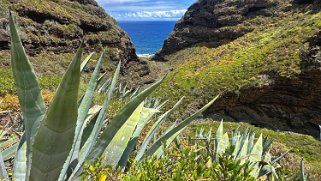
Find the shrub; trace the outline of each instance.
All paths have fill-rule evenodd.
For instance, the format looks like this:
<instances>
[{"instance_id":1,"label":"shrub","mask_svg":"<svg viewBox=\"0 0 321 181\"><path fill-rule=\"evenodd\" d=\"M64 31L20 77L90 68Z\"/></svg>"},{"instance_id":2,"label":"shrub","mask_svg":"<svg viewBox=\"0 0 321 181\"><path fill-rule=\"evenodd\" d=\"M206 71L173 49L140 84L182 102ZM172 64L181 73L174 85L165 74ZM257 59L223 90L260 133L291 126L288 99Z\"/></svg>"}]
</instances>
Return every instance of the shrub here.
<instances>
[{"instance_id":1,"label":"shrub","mask_svg":"<svg viewBox=\"0 0 321 181\"><path fill-rule=\"evenodd\" d=\"M279 157L274 157L268 152L272 143L261 135L256 139L255 133L247 129L240 131L237 130L232 133L231 140L229 134L223 132L223 121L217 130L213 139L211 130L205 133L203 129L199 130L196 134L196 138L193 138L194 144L188 144L183 140L176 142L176 148L172 148L164 151L162 157L153 156L143 158L140 163L136 160L132 160L132 165L128 167L126 173L117 172L102 166L99 162L87 166L86 172L83 178L88 179L92 178L104 180L116 179L127 180L198 180L206 179L217 180L278 180L292 180L300 177L291 177L281 172L279 162L288 152ZM306 177L302 170L300 178Z\"/></svg>"},{"instance_id":2,"label":"shrub","mask_svg":"<svg viewBox=\"0 0 321 181\"><path fill-rule=\"evenodd\" d=\"M230 157L231 155L227 153L220 157L220 162L215 162L213 163L209 162L209 155L205 154L199 155L194 148L186 148L182 149L176 148L172 148L165 151L164 155L160 158L154 156L149 158L145 158L140 162L133 162L131 166L128 169L126 173L123 173L118 171L114 171L107 167L107 168L102 167L99 162L93 165L87 166L86 173L82 176L85 181L93 178L96 180L123 180L127 181L138 180L149 180L153 181L172 180L208 180L206 179L215 180L254 180L254 178L250 175L249 162L243 163L236 161Z\"/></svg>"}]
</instances>

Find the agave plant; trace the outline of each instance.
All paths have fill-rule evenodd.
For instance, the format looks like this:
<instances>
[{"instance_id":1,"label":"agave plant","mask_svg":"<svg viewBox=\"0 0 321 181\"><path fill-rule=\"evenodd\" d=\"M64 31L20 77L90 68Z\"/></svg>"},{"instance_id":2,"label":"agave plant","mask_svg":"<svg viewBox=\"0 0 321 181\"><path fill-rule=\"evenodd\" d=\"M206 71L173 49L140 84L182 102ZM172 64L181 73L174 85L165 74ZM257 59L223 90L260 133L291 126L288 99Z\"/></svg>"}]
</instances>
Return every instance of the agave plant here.
<instances>
[{"instance_id":1,"label":"agave plant","mask_svg":"<svg viewBox=\"0 0 321 181\"><path fill-rule=\"evenodd\" d=\"M104 166L110 165L115 168L126 166L129 156L135 148L139 136L145 126L159 110L161 106L150 108L144 106L144 100L162 83L162 79L135 96L110 120L106 121L108 108L116 86L120 69L120 62L118 65L108 89L103 105L91 107L94 94L97 89L100 80L99 71L104 59L104 53L100 56L84 96L78 101L78 94L81 72L90 59L92 54L81 64L83 48L80 46L65 74L48 109L45 106L37 78L25 52L11 14L9 20L11 40L11 57L12 69L22 112L25 130L17 148L13 170L13 180L71 180L77 177L85 161L91 163L101 159ZM177 107L181 103L182 99L170 110L159 117L148 134L138 155L137 160L145 156L150 156L160 153L163 148L163 143L169 145L182 130L213 103L217 97L201 109L176 126L171 127L151 145L151 139L161 124ZM8 177L2 157L0 152L0 179L7 179Z\"/></svg>"},{"instance_id":2,"label":"agave plant","mask_svg":"<svg viewBox=\"0 0 321 181\"><path fill-rule=\"evenodd\" d=\"M241 132L237 130L233 132L230 139L228 132L224 133L223 128L223 121L222 121L216 132L214 140L211 136L213 131L209 130L206 134L203 128L197 132L196 136L202 140L205 140L207 144L206 148L207 152L211 155L211 161L219 162L220 157L224 155L228 150L232 149L232 153L230 156L235 160L239 160L241 164L249 162L250 171L252 170L250 174L255 178L259 178L263 176L270 176L275 179L279 179L276 169L281 167L277 162L289 152L287 152L277 158L273 159L269 151L272 141L269 141L267 138L263 138L262 133L257 139L254 132L250 130L245 129Z\"/></svg>"}]
</instances>

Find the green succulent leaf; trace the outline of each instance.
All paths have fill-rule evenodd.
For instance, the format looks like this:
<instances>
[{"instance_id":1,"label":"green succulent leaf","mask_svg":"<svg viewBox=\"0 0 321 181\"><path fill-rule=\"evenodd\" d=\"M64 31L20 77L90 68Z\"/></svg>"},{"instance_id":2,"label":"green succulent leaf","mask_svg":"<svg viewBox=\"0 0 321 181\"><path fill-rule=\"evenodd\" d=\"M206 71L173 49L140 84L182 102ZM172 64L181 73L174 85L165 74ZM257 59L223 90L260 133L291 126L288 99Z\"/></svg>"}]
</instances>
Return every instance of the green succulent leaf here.
<instances>
[{"instance_id":1,"label":"green succulent leaf","mask_svg":"<svg viewBox=\"0 0 321 181\"><path fill-rule=\"evenodd\" d=\"M185 128L196 118L203 112L211 106L219 97L218 95L217 97L216 97L206 105L202 108L196 112L191 116L180 123L173 129L161 137L147 150L146 155L148 156L152 156L162 145L164 141L166 143L167 140L177 133L181 131Z\"/></svg>"},{"instance_id":2,"label":"green succulent leaf","mask_svg":"<svg viewBox=\"0 0 321 181\"><path fill-rule=\"evenodd\" d=\"M86 118L88 115L89 110L92 104L93 99L98 83L100 71L100 69L103 63L104 59L104 53L102 53L96 65L95 69L93 73L87 89L82 99L78 108L78 115L76 127L75 132L75 136L73 140L73 143L71 151L64 165L59 177L59 180L63 180L64 177L68 169L70 164L74 159L78 159L80 149L82 134L85 127L84 123Z\"/></svg>"},{"instance_id":3,"label":"green succulent leaf","mask_svg":"<svg viewBox=\"0 0 321 181\"><path fill-rule=\"evenodd\" d=\"M255 144L250 154L249 160L252 162L258 162L262 161L263 149L263 140L262 133L259 138Z\"/></svg>"},{"instance_id":4,"label":"green succulent leaf","mask_svg":"<svg viewBox=\"0 0 321 181\"><path fill-rule=\"evenodd\" d=\"M216 132L215 143L215 145L218 145L220 141L223 137L224 133L223 128L223 120L222 120L219 127L218 128Z\"/></svg>"},{"instance_id":5,"label":"green succulent leaf","mask_svg":"<svg viewBox=\"0 0 321 181\"><path fill-rule=\"evenodd\" d=\"M165 77L164 78L154 84L145 90L143 91L128 103L111 121L103 132L100 138L97 142L93 150L88 157L89 161L93 161L101 156L105 149L109 144L117 132L123 125L132 114L138 106L139 105L162 83Z\"/></svg>"},{"instance_id":6,"label":"green succulent leaf","mask_svg":"<svg viewBox=\"0 0 321 181\"><path fill-rule=\"evenodd\" d=\"M4 161L1 151L0 152L0 179L3 180L1 179L9 180L9 177L7 172L6 169L4 162Z\"/></svg>"},{"instance_id":7,"label":"green succulent leaf","mask_svg":"<svg viewBox=\"0 0 321 181\"><path fill-rule=\"evenodd\" d=\"M74 175L76 175L78 171L82 166L90 152L93 148L93 145L96 143L92 140L96 140L103 126L104 121L107 115L107 111L114 91L118 80L120 70L121 62L119 62L119 63L116 70L114 74L113 80L107 95L105 99L102 107L100 111L90 134L88 138L85 142L80 151L79 156L78 162L74 169L74 170L69 179L70 180L72 179Z\"/></svg>"},{"instance_id":8,"label":"green succulent leaf","mask_svg":"<svg viewBox=\"0 0 321 181\"><path fill-rule=\"evenodd\" d=\"M32 164L30 176L30 180L57 180L64 163L68 156L72 146L78 113L78 92L80 80L80 64L83 48L79 48L60 84L46 115L39 128L33 145L32 160Z\"/></svg>"},{"instance_id":9,"label":"green succulent leaf","mask_svg":"<svg viewBox=\"0 0 321 181\"><path fill-rule=\"evenodd\" d=\"M306 176L304 169L305 171L304 167L304 163L302 158L300 166L301 171L300 172L300 179L299 177L300 181L307 181L308 180L307 175Z\"/></svg>"},{"instance_id":10,"label":"green succulent leaf","mask_svg":"<svg viewBox=\"0 0 321 181\"><path fill-rule=\"evenodd\" d=\"M26 155L27 158L24 164L31 163L31 146L37 129L46 111L44 102L42 97L41 92L37 78L28 58L26 54L16 27L13 18L12 14L10 12L9 20L9 24L11 40L11 64L14 78L17 90L17 93L21 107L25 129L27 150ZM26 172L26 178L29 174L28 168ZM30 169L30 164L26 166Z\"/></svg>"},{"instance_id":11,"label":"green succulent leaf","mask_svg":"<svg viewBox=\"0 0 321 181\"><path fill-rule=\"evenodd\" d=\"M170 145L177 137L183 130L177 132L167 139L163 146L158 148L153 155L154 156L156 156L156 158L159 158L164 155L164 150L170 146ZM173 123L173 124L169 126L165 132L165 134L166 134L175 128L176 124L177 123Z\"/></svg>"},{"instance_id":12,"label":"green succulent leaf","mask_svg":"<svg viewBox=\"0 0 321 181\"><path fill-rule=\"evenodd\" d=\"M228 133L225 133L221 138L219 142L218 143L216 151L217 156L221 155L221 154L225 153L226 150L230 145Z\"/></svg>"},{"instance_id":13,"label":"green succulent leaf","mask_svg":"<svg viewBox=\"0 0 321 181\"><path fill-rule=\"evenodd\" d=\"M123 154L138 123L141 117L142 110L143 110L144 103L143 101L136 109L133 113L125 123L118 131L113 138L107 147L102 156L102 164L105 166L109 165L113 167L114 168L116 168L119 161L120 161L121 157Z\"/></svg>"},{"instance_id":14,"label":"green succulent leaf","mask_svg":"<svg viewBox=\"0 0 321 181\"><path fill-rule=\"evenodd\" d=\"M84 70L84 69L91 59L92 57L95 53L96 52L93 52L89 54L81 64L80 67L80 72L83 72Z\"/></svg>"},{"instance_id":15,"label":"green succulent leaf","mask_svg":"<svg viewBox=\"0 0 321 181\"><path fill-rule=\"evenodd\" d=\"M21 181L26 180L28 179L26 173L27 175L27 149L26 134L23 134L23 135L20 140L15 157L14 162L13 172L13 176L14 180Z\"/></svg>"},{"instance_id":16,"label":"green succulent leaf","mask_svg":"<svg viewBox=\"0 0 321 181\"><path fill-rule=\"evenodd\" d=\"M250 154L253 148L255 140L255 136L256 136L254 131L250 131L249 136L249 142L247 152L247 154Z\"/></svg>"},{"instance_id":17,"label":"green succulent leaf","mask_svg":"<svg viewBox=\"0 0 321 181\"><path fill-rule=\"evenodd\" d=\"M143 107L140 117L140 119L134 132L123 154L118 164L119 167L123 170L124 170L129 158L131 152L134 150L137 143L139 137L142 131L146 125L155 114L155 113L159 112L158 109L155 109Z\"/></svg>"},{"instance_id":18,"label":"green succulent leaf","mask_svg":"<svg viewBox=\"0 0 321 181\"><path fill-rule=\"evenodd\" d=\"M3 153L2 151L4 161L6 161L12 158L14 158L15 155L18 148L19 143L16 143L12 145L8 148L4 150L3 149Z\"/></svg>"},{"instance_id":19,"label":"green succulent leaf","mask_svg":"<svg viewBox=\"0 0 321 181\"><path fill-rule=\"evenodd\" d=\"M241 144L241 147L238 154L237 158L242 160L241 164L242 162L242 165L245 161L247 156L247 151L249 139L249 134L247 133L245 138L243 144Z\"/></svg>"},{"instance_id":20,"label":"green succulent leaf","mask_svg":"<svg viewBox=\"0 0 321 181\"><path fill-rule=\"evenodd\" d=\"M137 161L141 161L146 150L148 146L148 145L154 136L160 126L168 117L169 116L177 109L182 102L184 98L183 96L174 106L173 108L169 110L158 118L158 119L153 125L147 134L140 148L140 149L137 154L135 160Z\"/></svg>"}]
</instances>

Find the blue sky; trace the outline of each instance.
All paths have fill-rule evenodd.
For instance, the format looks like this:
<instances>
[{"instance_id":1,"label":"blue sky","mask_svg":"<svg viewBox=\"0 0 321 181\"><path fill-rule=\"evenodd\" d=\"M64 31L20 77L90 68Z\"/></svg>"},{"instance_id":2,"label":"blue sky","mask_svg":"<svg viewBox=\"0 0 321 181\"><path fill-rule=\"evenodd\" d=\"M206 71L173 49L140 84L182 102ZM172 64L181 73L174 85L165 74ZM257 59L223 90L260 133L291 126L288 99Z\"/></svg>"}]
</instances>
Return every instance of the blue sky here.
<instances>
[{"instance_id":1,"label":"blue sky","mask_svg":"<svg viewBox=\"0 0 321 181\"><path fill-rule=\"evenodd\" d=\"M188 7L197 0L97 0L98 3L112 16L117 20L120 21L143 20L176 20L180 18L185 12Z\"/></svg>"}]
</instances>

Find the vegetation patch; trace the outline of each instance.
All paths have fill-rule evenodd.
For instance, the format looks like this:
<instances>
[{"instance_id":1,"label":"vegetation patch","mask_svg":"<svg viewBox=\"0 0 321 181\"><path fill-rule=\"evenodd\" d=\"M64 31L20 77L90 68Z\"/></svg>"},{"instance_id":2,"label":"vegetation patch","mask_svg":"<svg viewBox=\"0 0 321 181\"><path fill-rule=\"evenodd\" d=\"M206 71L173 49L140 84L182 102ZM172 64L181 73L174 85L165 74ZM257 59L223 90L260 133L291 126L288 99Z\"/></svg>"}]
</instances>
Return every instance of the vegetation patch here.
<instances>
[{"instance_id":1,"label":"vegetation patch","mask_svg":"<svg viewBox=\"0 0 321 181\"><path fill-rule=\"evenodd\" d=\"M273 131L268 129L255 127L246 123L236 122L238 123L228 122L224 122L224 129L230 132L238 128L240 129L244 129L248 128L254 131L258 135L262 133L263 135L268 137L273 142L272 147L272 152L280 155L286 150L290 150L290 154L285 158L286 162L281 162L287 167L283 168L288 172L292 172L293 173L297 172L297 167L298 169L300 159L303 158L306 160L307 164L310 168L311 176L315 177L316 181L320 176L321 170L321 151L321 142L310 136L289 132L281 132ZM199 131L202 127L206 131L211 129L216 130L219 126L220 122L208 121L210 122L199 123L191 125L187 134L191 137L194 137L197 129ZM296 158L294 159L290 157Z\"/></svg>"}]
</instances>

